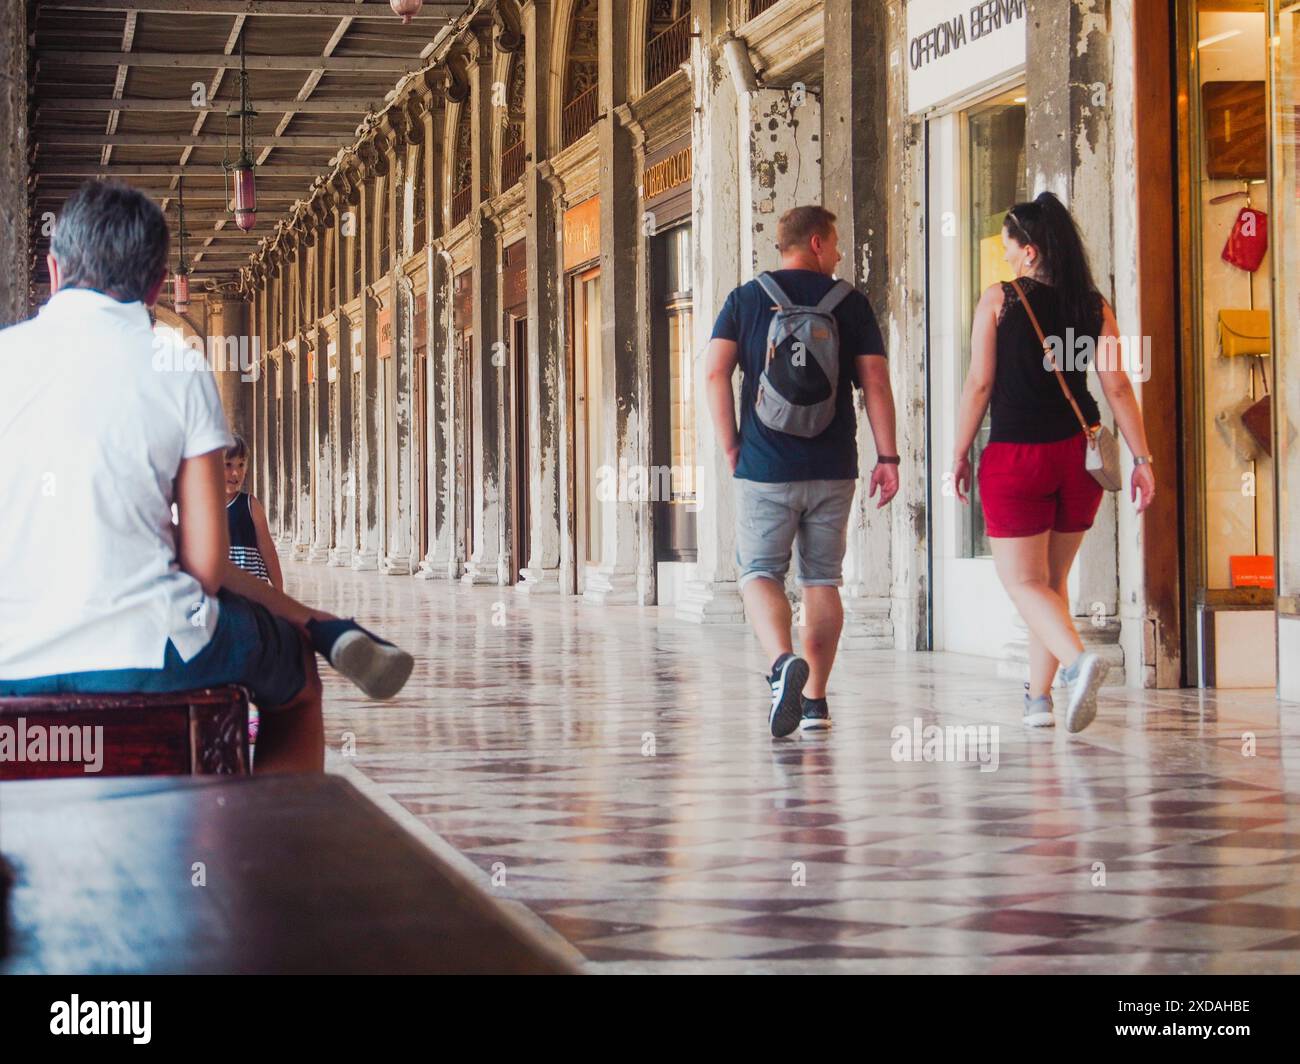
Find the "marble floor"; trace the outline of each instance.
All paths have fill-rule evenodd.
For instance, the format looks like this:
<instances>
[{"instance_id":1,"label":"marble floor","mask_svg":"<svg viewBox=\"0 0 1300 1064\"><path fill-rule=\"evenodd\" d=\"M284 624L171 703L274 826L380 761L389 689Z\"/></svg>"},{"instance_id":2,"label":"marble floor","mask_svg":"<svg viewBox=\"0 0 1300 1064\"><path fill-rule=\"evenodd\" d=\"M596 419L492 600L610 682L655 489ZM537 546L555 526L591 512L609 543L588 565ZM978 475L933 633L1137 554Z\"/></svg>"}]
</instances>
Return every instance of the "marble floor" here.
<instances>
[{"instance_id":1,"label":"marble floor","mask_svg":"<svg viewBox=\"0 0 1300 1064\"><path fill-rule=\"evenodd\" d=\"M330 769L348 773L399 818L593 972L821 971L997 973L1074 972L1161 973L1300 972L1300 706L1281 706L1269 692L1107 692L1097 722L1080 736L1020 727L1019 689L982 660L943 654L843 652L831 685L834 730L773 741L766 728L765 662L745 628L679 623L668 610L588 606L570 599L293 564L286 566L290 591L387 634L417 654L416 672L402 697L389 704L371 704L333 674L325 676Z\"/></svg>"}]
</instances>

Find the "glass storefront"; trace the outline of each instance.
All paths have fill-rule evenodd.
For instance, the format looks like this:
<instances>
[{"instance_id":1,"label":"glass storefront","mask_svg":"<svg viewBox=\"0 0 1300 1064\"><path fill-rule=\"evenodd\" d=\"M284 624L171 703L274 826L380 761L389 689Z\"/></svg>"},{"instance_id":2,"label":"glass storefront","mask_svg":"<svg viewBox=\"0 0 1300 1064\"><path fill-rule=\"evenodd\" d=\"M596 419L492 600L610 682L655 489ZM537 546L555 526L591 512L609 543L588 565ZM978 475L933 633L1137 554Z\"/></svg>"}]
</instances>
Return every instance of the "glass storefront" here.
<instances>
[{"instance_id":1,"label":"glass storefront","mask_svg":"<svg viewBox=\"0 0 1300 1064\"><path fill-rule=\"evenodd\" d=\"M1296 444L1294 428L1300 421L1300 364L1295 360L1300 347L1300 3L1272 0L1270 29L1272 106L1270 115L1272 224L1271 229L1274 324L1273 358L1276 432L1277 494L1278 522L1276 580L1279 653L1279 695L1290 700L1300 699L1300 681L1295 652L1300 643L1300 512L1290 501L1300 501L1300 450Z\"/></svg>"},{"instance_id":2,"label":"glass storefront","mask_svg":"<svg viewBox=\"0 0 1300 1064\"><path fill-rule=\"evenodd\" d=\"M1005 261L1001 236L1004 217L1012 206L1027 199L1026 116L1024 89L1020 87L969 111L966 116L967 164L967 297L969 301L964 340L963 373L970 362L969 340L974 310L984 292L991 284L1011 279L1013 272ZM966 557L991 557L976 481L972 486L972 504L968 510L963 544ZM987 416L973 446L973 469L977 467L988 437L989 422Z\"/></svg>"},{"instance_id":3,"label":"glass storefront","mask_svg":"<svg viewBox=\"0 0 1300 1064\"><path fill-rule=\"evenodd\" d=\"M1268 687L1276 681L1272 655L1258 652L1274 638L1275 482L1272 423L1275 336L1272 296L1278 257L1269 247L1279 228L1268 178L1271 139L1285 155L1284 144L1270 135L1268 115L1270 33L1265 3L1226 6L1211 0L1188 0L1181 6L1189 65L1183 73L1187 111L1180 182L1186 218L1181 254L1185 269L1182 297L1185 420L1186 571L1189 631L1187 682L1216 687ZM1286 211L1286 196L1275 200Z\"/></svg>"}]
</instances>

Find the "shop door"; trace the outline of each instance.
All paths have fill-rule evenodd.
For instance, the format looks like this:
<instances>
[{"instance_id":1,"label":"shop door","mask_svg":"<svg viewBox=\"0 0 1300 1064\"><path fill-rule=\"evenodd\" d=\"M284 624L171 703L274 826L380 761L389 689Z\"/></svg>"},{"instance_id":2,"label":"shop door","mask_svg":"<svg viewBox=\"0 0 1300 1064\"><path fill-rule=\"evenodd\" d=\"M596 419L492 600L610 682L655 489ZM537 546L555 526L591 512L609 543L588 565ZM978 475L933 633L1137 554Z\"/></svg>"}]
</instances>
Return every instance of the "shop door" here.
<instances>
[{"instance_id":1,"label":"shop door","mask_svg":"<svg viewBox=\"0 0 1300 1064\"><path fill-rule=\"evenodd\" d=\"M1002 224L1007 210L1027 198L1024 88L1006 90L969 108L928 120L929 172L927 242L928 270L930 457L934 464L932 482L933 649L1000 658L1006 646L1024 638L1024 628L997 579L976 488L967 507L959 501L947 474L954 445L958 406L970 359L970 339L975 306L987 286L1012 277L1003 257ZM988 435L987 419L972 447L975 470Z\"/></svg>"}]
</instances>

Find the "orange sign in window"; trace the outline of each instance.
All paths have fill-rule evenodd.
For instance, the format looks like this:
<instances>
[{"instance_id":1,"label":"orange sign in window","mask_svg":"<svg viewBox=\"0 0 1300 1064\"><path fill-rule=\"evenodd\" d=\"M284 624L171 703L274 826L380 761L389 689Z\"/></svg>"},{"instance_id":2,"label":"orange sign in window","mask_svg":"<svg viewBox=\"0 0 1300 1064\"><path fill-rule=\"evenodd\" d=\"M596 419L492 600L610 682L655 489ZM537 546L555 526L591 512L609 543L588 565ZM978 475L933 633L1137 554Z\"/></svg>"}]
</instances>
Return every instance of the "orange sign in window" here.
<instances>
[{"instance_id":1,"label":"orange sign in window","mask_svg":"<svg viewBox=\"0 0 1300 1064\"><path fill-rule=\"evenodd\" d=\"M1229 556L1231 587L1236 588L1267 588L1271 589L1275 587L1274 556Z\"/></svg>"}]
</instances>

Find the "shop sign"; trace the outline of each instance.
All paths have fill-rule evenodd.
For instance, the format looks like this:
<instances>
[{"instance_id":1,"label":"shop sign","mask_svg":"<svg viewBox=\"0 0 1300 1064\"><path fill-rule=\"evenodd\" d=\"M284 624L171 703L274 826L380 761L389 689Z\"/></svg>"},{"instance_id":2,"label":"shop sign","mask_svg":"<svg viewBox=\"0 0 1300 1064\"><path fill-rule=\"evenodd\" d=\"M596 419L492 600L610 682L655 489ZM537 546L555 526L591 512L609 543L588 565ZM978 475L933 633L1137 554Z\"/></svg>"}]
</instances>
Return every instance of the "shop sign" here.
<instances>
[{"instance_id":1,"label":"shop sign","mask_svg":"<svg viewBox=\"0 0 1300 1064\"><path fill-rule=\"evenodd\" d=\"M377 325L378 357L382 359L391 357L393 353L393 315L391 306L381 309L377 316Z\"/></svg>"},{"instance_id":2,"label":"shop sign","mask_svg":"<svg viewBox=\"0 0 1300 1064\"><path fill-rule=\"evenodd\" d=\"M643 196L646 201L652 200L690 182L692 178L692 149L688 146L673 154L645 168L643 174Z\"/></svg>"},{"instance_id":3,"label":"shop sign","mask_svg":"<svg viewBox=\"0 0 1300 1064\"><path fill-rule=\"evenodd\" d=\"M1026 63L1027 0L912 0L907 6L907 39L906 54L909 114L928 110L996 83Z\"/></svg>"},{"instance_id":4,"label":"shop sign","mask_svg":"<svg viewBox=\"0 0 1300 1064\"><path fill-rule=\"evenodd\" d=\"M600 209L599 196L588 199L569 210L564 214L563 244L564 270L567 272L599 257L601 237L600 230Z\"/></svg>"}]
</instances>

